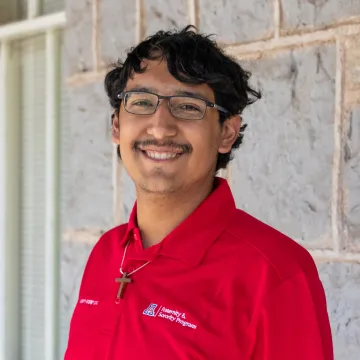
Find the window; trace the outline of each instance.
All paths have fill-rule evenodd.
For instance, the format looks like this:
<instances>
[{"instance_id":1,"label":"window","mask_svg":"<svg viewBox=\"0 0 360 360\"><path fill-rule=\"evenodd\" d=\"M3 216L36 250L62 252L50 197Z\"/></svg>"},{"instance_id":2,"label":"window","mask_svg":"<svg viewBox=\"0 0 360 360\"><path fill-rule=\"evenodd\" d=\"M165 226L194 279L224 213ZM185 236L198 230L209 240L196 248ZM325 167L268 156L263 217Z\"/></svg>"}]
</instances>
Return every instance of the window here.
<instances>
[{"instance_id":1,"label":"window","mask_svg":"<svg viewBox=\"0 0 360 360\"><path fill-rule=\"evenodd\" d=\"M60 119L66 105L61 78L61 63L62 29L65 25L64 0L0 0L0 182L0 282L0 358L18 360L55 360L59 358L59 244L59 211L60 207L59 188Z\"/></svg>"}]
</instances>

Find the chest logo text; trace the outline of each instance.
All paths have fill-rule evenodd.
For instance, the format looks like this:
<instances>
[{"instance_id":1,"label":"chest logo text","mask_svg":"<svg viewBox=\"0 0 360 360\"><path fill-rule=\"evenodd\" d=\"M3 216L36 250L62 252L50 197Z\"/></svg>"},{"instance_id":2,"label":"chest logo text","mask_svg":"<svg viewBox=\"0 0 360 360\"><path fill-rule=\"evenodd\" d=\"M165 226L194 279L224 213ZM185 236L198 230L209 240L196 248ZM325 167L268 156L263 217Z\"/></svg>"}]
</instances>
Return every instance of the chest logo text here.
<instances>
[{"instance_id":1,"label":"chest logo text","mask_svg":"<svg viewBox=\"0 0 360 360\"><path fill-rule=\"evenodd\" d=\"M167 320L173 322L177 323L185 327L190 327L188 328L196 329L198 326L187 321L186 320L186 316L185 312L180 312L176 310L172 310L167 308L163 306L158 306L160 305L152 303L143 311L143 315L145 315L151 317L159 317Z\"/></svg>"}]
</instances>

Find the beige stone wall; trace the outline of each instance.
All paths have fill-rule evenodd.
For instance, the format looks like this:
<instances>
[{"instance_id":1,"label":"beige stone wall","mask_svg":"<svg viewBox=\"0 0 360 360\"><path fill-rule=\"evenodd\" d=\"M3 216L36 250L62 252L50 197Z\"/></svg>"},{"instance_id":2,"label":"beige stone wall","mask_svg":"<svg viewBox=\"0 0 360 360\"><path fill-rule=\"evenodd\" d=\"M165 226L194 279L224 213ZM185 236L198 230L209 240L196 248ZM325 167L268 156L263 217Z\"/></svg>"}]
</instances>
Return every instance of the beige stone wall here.
<instances>
[{"instance_id":1,"label":"beige stone wall","mask_svg":"<svg viewBox=\"0 0 360 360\"><path fill-rule=\"evenodd\" d=\"M135 197L133 186L122 168L117 165L108 132L111 112L104 94L102 83L108 64L123 56L125 50L156 30L180 27L190 23L196 25L200 32L213 33L224 48L254 74L253 81L264 92L264 99L244 112L244 120L248 125L244 143L225 176L229 179L238 206L290 236L309 249L319 265L319 271L326 290L335 346L336 359L356 360L360 358L360 91L360 2L348 0L253 0L249 1L223 0L135 0L68 0L66 5L68 24L66 31L64 64L66 71L70 108L62 131L67 140L64 146L64 194L63 288L62 297L64 345L68 325L83 267L89 252L101 232L127 218Z\"/></svg>"}]
</instances>

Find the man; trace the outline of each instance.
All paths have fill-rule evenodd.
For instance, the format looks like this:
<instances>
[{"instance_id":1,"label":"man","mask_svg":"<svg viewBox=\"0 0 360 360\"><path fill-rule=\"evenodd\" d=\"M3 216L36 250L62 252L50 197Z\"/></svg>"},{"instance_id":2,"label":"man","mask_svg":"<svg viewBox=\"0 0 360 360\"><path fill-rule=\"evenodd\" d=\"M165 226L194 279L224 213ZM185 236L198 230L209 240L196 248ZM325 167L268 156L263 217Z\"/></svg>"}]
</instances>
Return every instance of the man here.
<instances>
[{"instance_id":1,"label":"man","mask_svg":"<svg viewBox=\"0 0 360 360\"><path fill-rule=\"evenodd\" d=\"M137 200L127 224L116 227L103 235L92 251L84 272L77 304L72 318L66 360L158 359L332 360L333 356L331 335L324 293L314 262L306 250L284 235L236 208L228 183L214 175L218 170L226 167L242 140L244 127L240 115L245 107L261 97L249 84L250 75L228 56L208 37L197 34L188 27L178 32L159 32L130 50L124 63L119 63L106 76L105 87L114 111L112 136L125 167L136 185Z\"/></svg>"}]
</instances>

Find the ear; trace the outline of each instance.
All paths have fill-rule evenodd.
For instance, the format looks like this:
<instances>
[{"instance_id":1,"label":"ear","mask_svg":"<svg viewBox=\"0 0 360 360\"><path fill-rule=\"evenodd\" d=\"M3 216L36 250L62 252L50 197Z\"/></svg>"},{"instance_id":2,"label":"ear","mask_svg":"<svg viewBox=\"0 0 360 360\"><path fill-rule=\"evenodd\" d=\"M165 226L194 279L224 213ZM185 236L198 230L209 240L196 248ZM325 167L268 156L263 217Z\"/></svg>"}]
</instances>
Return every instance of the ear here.
<instances>
[{"instance_id":1,"label":"ear","mask_svg":"<svg viewBox=\"0 0 360 360\"><path fill-rule=\"evenodd\" d=\"M240 116L241 115L235 115L226 120L222 125L221 132L221 137L218 152L221 153L227 153L231 151L232 146L236 140L238 138L241 126L242 120Z\"/></svg>"},{"instance_id":2,"label":"ear","mask_svg":"<svg viewBox=\"0 0 360 360\"><path fill-rule=\"evenodd\" d=\"M112 140L114 144L119 145L119 116L115 111L112 115Z\"/></svg>"}]
</instances>

